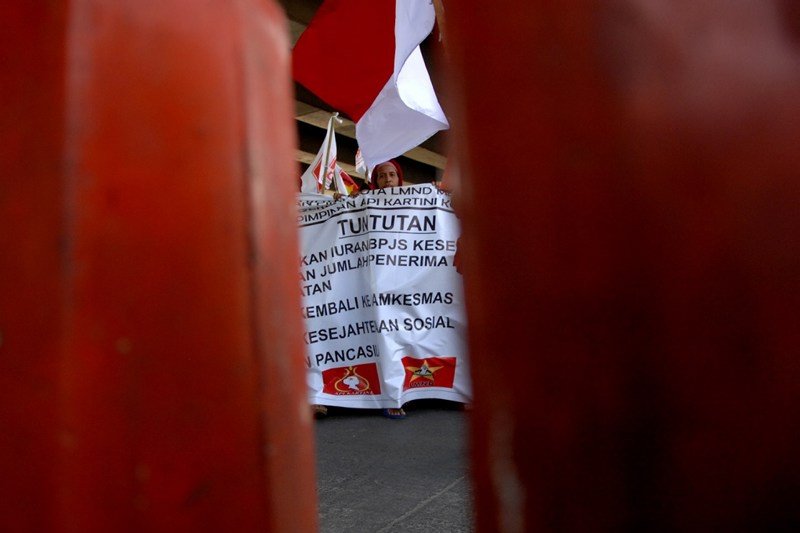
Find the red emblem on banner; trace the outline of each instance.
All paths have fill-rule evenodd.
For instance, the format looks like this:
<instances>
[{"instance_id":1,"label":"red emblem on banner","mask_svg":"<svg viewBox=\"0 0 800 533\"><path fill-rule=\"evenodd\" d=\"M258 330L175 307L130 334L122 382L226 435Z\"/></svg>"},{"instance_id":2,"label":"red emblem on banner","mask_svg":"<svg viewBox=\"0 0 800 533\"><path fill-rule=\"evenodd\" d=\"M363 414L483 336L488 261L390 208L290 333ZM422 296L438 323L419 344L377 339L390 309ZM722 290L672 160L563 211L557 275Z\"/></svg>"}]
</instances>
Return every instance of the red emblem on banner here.
<instances>
[{"instance_id":1,"label":"red emblem on banner","mask_svg":"<svg viewBox=\"0 0 800 533\"><path fill-rule=\"evenodd\" d=\"M441 387L452 388L454 383L456 364L456 357L430 357L422 359L407 357L403 357L402 361L405 371L405 376L403 390L425 387Z\"/></svg>"},{"instance_id":2,"label":"red emblem on banner","mask_svg":"<svg viewBox=\"0 0 800 533\"><path fill-rule=\"evenodd\" d=\"M380 382L376 363L365 364L328 369L322 371L323 384L323 393L338 395L381 395Z\"/></svg>"}]
</instances>

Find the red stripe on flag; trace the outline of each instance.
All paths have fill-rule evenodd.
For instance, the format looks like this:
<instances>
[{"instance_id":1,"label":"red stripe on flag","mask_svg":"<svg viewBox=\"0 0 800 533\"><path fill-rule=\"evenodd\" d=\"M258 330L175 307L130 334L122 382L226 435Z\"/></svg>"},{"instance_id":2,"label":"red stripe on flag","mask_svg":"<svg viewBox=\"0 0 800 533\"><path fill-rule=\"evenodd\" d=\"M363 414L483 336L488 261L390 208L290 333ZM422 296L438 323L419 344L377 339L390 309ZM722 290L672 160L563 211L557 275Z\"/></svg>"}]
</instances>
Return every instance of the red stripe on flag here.
<instances>
[{"instance_id":1,"label":"red stripe on flag","mask_svg":"<svg viewBox=\"0 0 800 533\"><path fill-rule=\"evenodd\" d=\"M395 0L327 0L320 8L294 47L292 54L294 79L334 108L357 122L372 104L375 98L393 74L395 47Z\"/></svg>"}]
</instances>

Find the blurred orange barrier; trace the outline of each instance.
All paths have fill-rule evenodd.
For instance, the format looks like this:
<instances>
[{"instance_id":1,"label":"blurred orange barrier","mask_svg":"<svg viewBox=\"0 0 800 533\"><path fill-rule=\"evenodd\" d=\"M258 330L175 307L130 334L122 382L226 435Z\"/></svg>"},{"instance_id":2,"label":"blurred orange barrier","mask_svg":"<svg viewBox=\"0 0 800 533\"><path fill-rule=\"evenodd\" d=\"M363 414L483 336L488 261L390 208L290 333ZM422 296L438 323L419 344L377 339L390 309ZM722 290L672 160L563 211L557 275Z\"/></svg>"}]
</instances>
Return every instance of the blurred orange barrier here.
<instances>
[{"instance_id":1,"label":"blurred orange barrier","mask_svg":"<svg viewBox=\"0 0 800 533\"><path fill-rule=\"evenodd\" d=\"M61 3L8 2L2 9L0 93L3 99L0 151L4 171L0 191L0 434L0 529L7 531L257 531L314 530L317 524L310 418L304 392L293 184L295 136L285 20L272 1L74 0Z\"/></svg>"},{"instance_id":2,"label":"blurred orange barrier","mask_svg":"<svg viewBox=\"0 0 800 533\"><path fill-rule=\"evenodd\" d=\"M800 365L798 361L800 301L800 72L800 26L791 2L752 0L742 2L686 1L547 2L463 0L445 3L454 102L450 106L463 183L458 192L464 226L462 248L476 392L472 436L479 531L716 531L794 529L800 524Z\"/></svg>"}]
</instances>

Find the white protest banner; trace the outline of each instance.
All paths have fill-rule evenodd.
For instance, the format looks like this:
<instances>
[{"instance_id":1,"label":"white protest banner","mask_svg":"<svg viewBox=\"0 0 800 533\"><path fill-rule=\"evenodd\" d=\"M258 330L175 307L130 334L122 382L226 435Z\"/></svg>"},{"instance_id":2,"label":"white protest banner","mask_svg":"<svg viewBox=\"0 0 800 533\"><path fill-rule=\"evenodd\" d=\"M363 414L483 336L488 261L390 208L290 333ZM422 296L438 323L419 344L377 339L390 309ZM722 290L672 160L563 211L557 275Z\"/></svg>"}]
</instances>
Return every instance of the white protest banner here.
<instances>
[{"instance_id":1,"label":"white protest banner","mask_svg":"<svg viewBox=\"0 0 800 533\"><path fill-rule=\"evenodd\" d=\"M310 403L354 408L391 408L415 399L436 398L466 403L472 400L466 339L466 321L462 279L454 264L461 227L450 205L450 195L428 184L367 191L356 197L334 201L321 195L303 194L299 196L300 267Z\"/></svg>"}]
</instances>

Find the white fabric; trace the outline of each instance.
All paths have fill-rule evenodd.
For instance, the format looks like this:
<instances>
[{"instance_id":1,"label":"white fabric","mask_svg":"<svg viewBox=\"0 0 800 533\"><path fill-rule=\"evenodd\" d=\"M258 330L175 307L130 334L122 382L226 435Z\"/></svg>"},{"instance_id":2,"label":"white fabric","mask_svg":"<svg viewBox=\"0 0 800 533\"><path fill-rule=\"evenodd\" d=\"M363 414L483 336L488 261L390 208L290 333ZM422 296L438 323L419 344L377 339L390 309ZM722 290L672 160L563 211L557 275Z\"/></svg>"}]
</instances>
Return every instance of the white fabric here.
<instances>
[{"instance_id":1,"label":"white fabric","mask_svg":"<svg viewBox=\"0 0 800 533\"><path fill-rule=\"evenodd\" d=\"M367 167L372 169L376 165L398 156L419 145L438 131L449 128L449 124L437 99L420 50L419 45L432 30L435 20L435 11L429 0L396 0L394 73L368 109L356 125L356 137Z\"/></svg>"},{"instance_id":2,"label":"white fabric","mask_svg":"<svg viewBox=\"0 0 800 533\"><path fill-rule=\"evenodd\" d=\"M430 0L396 0L395 29L395 44L394 73L399 72L412 52L432 31L435 21L435 10Z\"/></svg>"},{"instance_id":3,"label":"white fabric","mask_svg":"<svg viewBox=\"0 0 800 533\"><path fill-rule=\"evenodd\" d=\"M342 175L342 170L337 161L337 147L334 128L334 120L342 121L335 114L329 119L325 138L317 154L312 162L301 177L301 193L315 193L330 189L332 181L335 179L337 191L343 193L347 191ZM327 166L327 172L322 172L322 168ZM321 175L325 177L324 185Z\"/></svg>"},{"instance_id":4,"label":"white fabric","mask_svg":"<svg viewBox=\"0 0 800 533\"><path fill-rule=\"evenodd\" d=\"M466 319L462 279L454 263L460 228L458 220L451 208L449 195L428 185L369 190L356 197L333 202L318 195L301 195L299 219L301 254L300 267L310 403L357 408L398 407L410 400L428 398L465 402L471 401L471 385L466 340ZM365 331L366 324L373 328L378 324L395 325L387 330Z\"/></svg>"}]
</instances>

